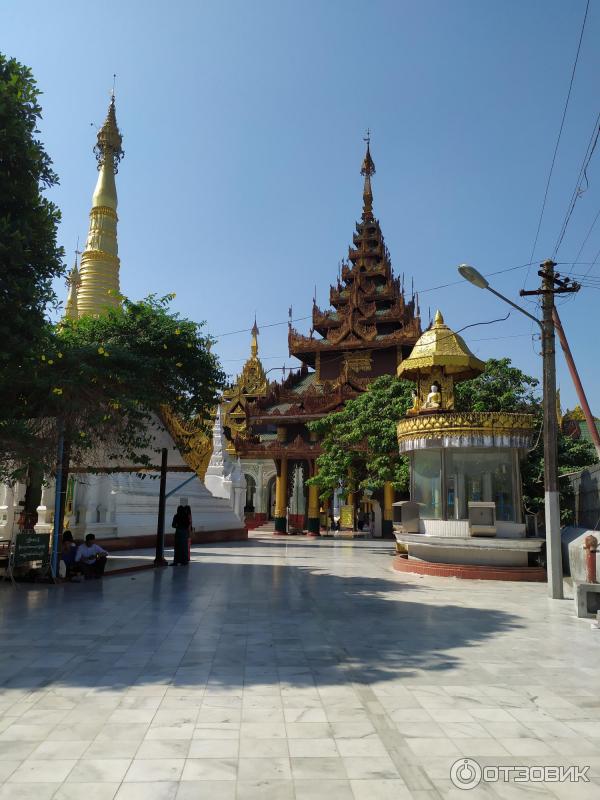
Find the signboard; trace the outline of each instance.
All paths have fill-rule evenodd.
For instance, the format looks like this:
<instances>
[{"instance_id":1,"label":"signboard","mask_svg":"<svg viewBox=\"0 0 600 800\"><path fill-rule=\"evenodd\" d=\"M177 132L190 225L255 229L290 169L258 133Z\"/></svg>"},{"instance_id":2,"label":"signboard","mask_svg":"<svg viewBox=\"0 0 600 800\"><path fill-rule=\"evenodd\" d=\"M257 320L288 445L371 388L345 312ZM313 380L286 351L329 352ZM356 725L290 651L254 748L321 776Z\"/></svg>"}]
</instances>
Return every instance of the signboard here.
<instances>
[{"instance_id":1,"label":"signboard","mask_svg":"<svg viewBox=\"0 0 600 800\"><path fill-rule=\"evenodd\" d=\"M17 534L15 539L14 566L19 566L26 563L34 561L45 561L49 558L50 537L49 533L40 534L29 532Z\"/></svg>"},{"instance_id":2,"label":"signboard","mask_svg":"<svg viewBox=\"0 0 600 800\"><path fill-rule=\"evenodd\" d=\"M340 527L346 529L352 530L354 527L354 506L348 505L343 505L340 509Z\"/></svg>"}]
</instances>

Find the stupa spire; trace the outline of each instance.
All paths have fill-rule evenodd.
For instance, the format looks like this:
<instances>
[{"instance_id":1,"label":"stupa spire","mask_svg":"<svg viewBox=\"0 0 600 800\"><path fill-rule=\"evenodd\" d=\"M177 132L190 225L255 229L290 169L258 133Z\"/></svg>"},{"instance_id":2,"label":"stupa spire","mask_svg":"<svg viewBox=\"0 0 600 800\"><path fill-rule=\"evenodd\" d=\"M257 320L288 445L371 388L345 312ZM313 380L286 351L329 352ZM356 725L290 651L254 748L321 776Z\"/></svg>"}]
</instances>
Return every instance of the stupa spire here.
<instances>
[{"instance_id":1,"label":"stupa spire","mask_svg":"<svg viewBox=\"0 0 600 800\"><path fill-rule=\"evenodd\" d=\"M361 168L361 173L364 177L363 202L363 211L362 216L363 220L369 219L373 219L373 197L371 183L371 177L376 171L374 163L370 153L370 132L368 129L365 139L367 146L366 153Z\"/></svg>"},{"instance_id":2,"label":"stupa spire","mask_svg":"<svg viewBox=\"0 0 600 800\"><path fill-rule=\"evenodd\" d=\"M122 137L117 124L114 93L113 92L105 121L97 134L97 141L94 150L98 164L99 173L92 201L89 230L81 262L81 283L78 293L78 315L97 315L111 308L116 308L120 304L118 247L117 240L117 195L115 177L118 170L118 165L124 154L122 147Z\"/></svg>"},{"instance_id":3,"label":"stupa spire","mask_svg":"<svg viewBox=\"0 0 600 800\"><path fill-rule=\"evenodd\" d=\"M254 324L251 330L251 354L252 358L257 358L258 354L258 341L259 329L256 321L256 317L255 315Z\"/></svg>"},{"instance_id":4,"label":"stupa spire","mask_svg":"<svg viewBox=\"0 0 600 800\"><path fill-rule=\"evenodd\" d=\"M68 291L67 300L65 306L65 316L69 319L77 319L79 315L78 310L78 293L81 282L78 267L77 257L79 252L76 248L74 265L68 274L66 280Z\"/></svg>"}]
</instances>

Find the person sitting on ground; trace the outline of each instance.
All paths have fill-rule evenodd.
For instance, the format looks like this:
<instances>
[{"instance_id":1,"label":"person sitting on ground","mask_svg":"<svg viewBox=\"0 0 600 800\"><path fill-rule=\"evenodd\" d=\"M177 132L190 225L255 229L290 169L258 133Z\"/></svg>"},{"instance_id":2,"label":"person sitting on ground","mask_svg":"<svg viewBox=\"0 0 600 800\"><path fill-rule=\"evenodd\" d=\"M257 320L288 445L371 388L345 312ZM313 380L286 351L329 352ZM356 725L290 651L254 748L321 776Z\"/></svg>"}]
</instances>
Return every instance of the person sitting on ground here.
<instances>
[{"instance_id":1,"label":"person sitting on ground","mask_svg":"<svg viewBox=\"0 0 600 800\"><path fill-rule=\"evenodd\" d=\"M108 552L95 543L95 535L90 533L85 536L85 543L79 546L75 559L76 563L80 565L82 572L86 579L101 578L104 572L107 560Z\"/></svg>"},{"instance_id":2,"label":"person sitting on ground","mask_svg":"<svg viewBox=\"0 0 600 800\"><path fill-rule=\"evenodd\" d=\"M60 577L70 580L76 571L76 561L77 547L74 541L73 536L70 530L64 530L62 538L62 546L60 558L61 562L60 568Z\"/></svg>"}]
</instances>

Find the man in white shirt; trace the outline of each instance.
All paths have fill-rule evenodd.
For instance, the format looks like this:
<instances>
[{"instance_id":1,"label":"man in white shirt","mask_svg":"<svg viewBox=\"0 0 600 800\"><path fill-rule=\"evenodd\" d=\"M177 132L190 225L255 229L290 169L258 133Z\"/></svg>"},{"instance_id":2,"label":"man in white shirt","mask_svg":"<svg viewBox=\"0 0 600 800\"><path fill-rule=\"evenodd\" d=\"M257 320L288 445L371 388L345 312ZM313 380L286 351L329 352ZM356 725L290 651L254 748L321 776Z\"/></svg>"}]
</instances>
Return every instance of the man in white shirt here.
<instances>
[{"instance_id":1,"label":"man in white shirt","mask_svg":"<svg viewBox=\"0 0 600 800\"><path fill-rule=\"evenodd\" d=\"M80 566L82 572L86 579L91 578L101 578L103 574L106 564L108 552L95 543L95 535L90 533L86 535L84 544L81 544L78 548L75 560Z\"/></svg>"}]
</instances>

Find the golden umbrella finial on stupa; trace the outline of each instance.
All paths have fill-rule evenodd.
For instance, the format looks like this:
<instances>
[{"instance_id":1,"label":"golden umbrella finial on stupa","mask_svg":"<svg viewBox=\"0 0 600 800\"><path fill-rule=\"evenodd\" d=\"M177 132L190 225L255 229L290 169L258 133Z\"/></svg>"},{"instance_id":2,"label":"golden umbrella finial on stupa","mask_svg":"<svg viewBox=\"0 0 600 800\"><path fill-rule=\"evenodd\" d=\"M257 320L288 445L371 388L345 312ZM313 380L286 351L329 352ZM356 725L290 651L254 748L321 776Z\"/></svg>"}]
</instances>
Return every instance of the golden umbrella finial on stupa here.
<instances>
[{"instance_id":1,"label":"golden umbrella finial on stupa","mask_svg":"<svg viewBox=\"0 0 600 800\"><path fill-rule=\"evenodd\" d=\"M122 148L122 136L118 127L116 118L115 99L114 88L106 118L97 135L97 143L94 148L94 152L98 162L99 170L108 160L115 174L118 170L118 164L125 154Z\"/></svg>"}]
</instances>

